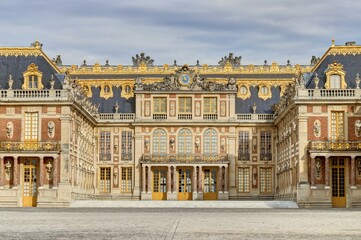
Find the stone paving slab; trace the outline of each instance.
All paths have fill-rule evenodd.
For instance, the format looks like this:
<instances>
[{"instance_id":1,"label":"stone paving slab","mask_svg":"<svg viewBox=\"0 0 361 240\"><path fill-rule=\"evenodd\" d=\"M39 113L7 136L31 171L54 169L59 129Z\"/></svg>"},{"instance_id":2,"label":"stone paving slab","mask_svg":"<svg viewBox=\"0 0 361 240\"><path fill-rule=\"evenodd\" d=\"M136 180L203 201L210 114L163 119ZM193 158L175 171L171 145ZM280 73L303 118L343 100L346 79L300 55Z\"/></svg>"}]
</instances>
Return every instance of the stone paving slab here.
<instances>
[{"instance_id":1,"label":"stone paving slab","mask_svg":"<svg viewBox=\"0 0 361 240\"><path fill-rule=\"evenodd\" d=\"M126 201L122 200L118 201L104 200L79 200L71 203L70 207L75 208L251 208L249 209L256 208L274 208L278 209L293 208L298 208L297 203L290 201Z\"/></svg>"}]
</instances>

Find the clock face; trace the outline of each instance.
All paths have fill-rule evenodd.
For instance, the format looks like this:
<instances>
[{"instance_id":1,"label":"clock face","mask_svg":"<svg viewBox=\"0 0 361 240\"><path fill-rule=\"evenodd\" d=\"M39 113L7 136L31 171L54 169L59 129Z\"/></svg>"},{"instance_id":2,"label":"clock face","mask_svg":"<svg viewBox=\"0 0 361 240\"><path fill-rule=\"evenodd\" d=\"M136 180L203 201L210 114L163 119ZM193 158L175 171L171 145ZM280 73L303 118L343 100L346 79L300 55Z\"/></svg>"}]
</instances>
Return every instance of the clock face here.
<instances>
[{"instance_id":1,"label":"clock face","mask_svg":"<svg viewBox=\"0 0 361 240\"><path fill-rule=\"evenodd\" d=\"M179 81L181 85L188 85L190 83L191 79L189 75L187 74L182 74L181 76L180 74Z\"/></svg>"}]
</instances>

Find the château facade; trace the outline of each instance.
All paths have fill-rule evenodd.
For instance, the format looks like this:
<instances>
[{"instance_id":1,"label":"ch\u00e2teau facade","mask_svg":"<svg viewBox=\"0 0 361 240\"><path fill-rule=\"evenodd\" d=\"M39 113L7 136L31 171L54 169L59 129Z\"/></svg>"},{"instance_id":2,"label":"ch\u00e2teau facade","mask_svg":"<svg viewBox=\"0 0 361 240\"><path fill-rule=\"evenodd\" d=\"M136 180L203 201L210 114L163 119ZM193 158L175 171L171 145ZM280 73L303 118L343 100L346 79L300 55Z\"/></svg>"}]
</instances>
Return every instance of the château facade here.
<instances>
[{"instance_id":1,"label":"ch\u00e2teau facade","mask_svg":"<svg viewBox=\"0 0 361 240\"><path fill-rule=\"evenodd\" d=\"M351 41L341 46L333 43L321 58L313 57L310 65L280 65L275 62L261 65L241 65L241 57L230 55L222 58L217 65L176 65L154 65L153 59L143 53L132 58L133 65L119 65L101 64L63 65L60 56L52 60L44 53L40 42L36 41L29 47L0 47L0 206L32 207L67 206L73 201L87 199L110 200L207 200L282 199L295 201L302 207L356 207L361 205L361 94L359 73L361 69L361 47Z\"/></svg>"}]
</instances>

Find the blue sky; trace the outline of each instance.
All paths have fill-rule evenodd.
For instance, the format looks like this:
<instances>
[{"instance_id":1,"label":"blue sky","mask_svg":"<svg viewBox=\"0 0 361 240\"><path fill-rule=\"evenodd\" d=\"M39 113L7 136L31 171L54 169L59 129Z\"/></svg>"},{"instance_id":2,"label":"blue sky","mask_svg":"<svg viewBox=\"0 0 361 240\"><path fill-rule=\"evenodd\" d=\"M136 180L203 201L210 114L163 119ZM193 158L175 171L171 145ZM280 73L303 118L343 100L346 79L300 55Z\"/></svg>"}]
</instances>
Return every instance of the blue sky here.
<instances>
[{"instance_id":1,"label":"blue sky","mask_svg":"<svg viewBox=\"0 0 361 240\"><path fill-rule=\"evenodd\" d=\"M89 65L97 62L104 64L106 60L115 65L119 64L128 65L132 64L131 57L143 51L155 60L155 65L172 64L174 59L179 64L195 64L198 59L201 64L217 64L219 60L230 52L242 57L242 64L263 64L264 60L286 64L288 59L294 64L309 64L312 55L321 56L331 44L331 38L335 38L337 44L343 44L347 41L361 42L360 34L361 12L361 1L347 0L306 0L302 1L288 0L146 0L113 0L105 1L85 0L0 0L0 46L27 46L37 38L44 44L43 49L51 59L60 53L64 64L81 64L84 58Z\"/></svg>"}]
</instances>

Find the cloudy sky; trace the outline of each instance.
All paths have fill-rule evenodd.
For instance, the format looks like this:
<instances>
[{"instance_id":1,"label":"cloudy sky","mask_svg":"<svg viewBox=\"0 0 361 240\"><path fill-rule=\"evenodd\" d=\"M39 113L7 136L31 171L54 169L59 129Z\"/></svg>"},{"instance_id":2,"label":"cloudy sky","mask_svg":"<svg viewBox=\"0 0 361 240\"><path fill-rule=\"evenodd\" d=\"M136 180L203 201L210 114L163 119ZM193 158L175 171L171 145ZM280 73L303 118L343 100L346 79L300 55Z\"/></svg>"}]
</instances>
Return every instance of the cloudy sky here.
<instances>
[{"instance_id":1,"label":"cloudy sky","mask_svg":"<svg viewBox=\"0 0 361 240\"><path fill-rule=\"evenodd\" d=\"M335 38L337 44L343 44L347 41L354 41L361 43L360 31L361 15L361 1L349 0L219 0L69 0L0 0L0 46L27 46L37 38L44 44L43 49L51 59L60 53L64 64L81 64L84 58L89 65L97 62L104 64L107 58L111 64L130 65L132 56L143 51L155 60L155 64L172 64L175 58L178 64L195 64L198 59L201 64L217 64L219 60L230 52L242 57L242 64L263 64L264 59L270 63L274 61L284 65L289 58L292 64L309 64L312 55L321 56L331 44L331 38Z\"/></svg>"}]
</instances>

